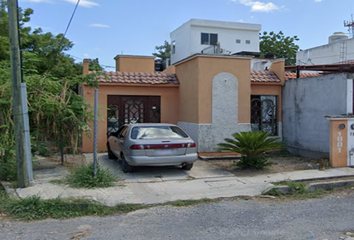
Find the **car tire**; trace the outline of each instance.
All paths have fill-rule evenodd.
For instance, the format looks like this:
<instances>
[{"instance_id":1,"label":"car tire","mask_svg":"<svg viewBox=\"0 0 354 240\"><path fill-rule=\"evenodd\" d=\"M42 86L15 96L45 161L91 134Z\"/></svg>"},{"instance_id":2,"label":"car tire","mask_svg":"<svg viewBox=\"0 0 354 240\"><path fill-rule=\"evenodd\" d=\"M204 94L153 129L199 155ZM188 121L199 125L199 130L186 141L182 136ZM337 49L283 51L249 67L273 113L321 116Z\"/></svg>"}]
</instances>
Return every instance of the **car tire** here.
<instances>
[{"instance_id":1,"label":"car tire","mask_svg":"<svg viewBox=\"0 0 354 240\"><path fill-rule=\"evenodd\" d=\"M184 165L183 164L182 169L187 170L191 170L193 166L193 163L189 163Z\"/></svg>"},{"instance_id":2,"label":"car tire","mask_svg":"<svg viewBox=\"0 0 354 240\"><path fill-rule=\"evenodd\" d=\"M124 155L122 155L121 158L122 171L125 173L127 173L132 172L133 168L125 159Z\"/></svg>"},{"instance_id":3,"label":"car tire","mask_svg":"<svg viewBox=\"0 0 354 240\"><path fill-rule=\"evenodd\" d=\"M117 159L117 158L111 150L109 146L109 144L107 144L108 158L111 159Z\"/></svg>"}]
</instances>

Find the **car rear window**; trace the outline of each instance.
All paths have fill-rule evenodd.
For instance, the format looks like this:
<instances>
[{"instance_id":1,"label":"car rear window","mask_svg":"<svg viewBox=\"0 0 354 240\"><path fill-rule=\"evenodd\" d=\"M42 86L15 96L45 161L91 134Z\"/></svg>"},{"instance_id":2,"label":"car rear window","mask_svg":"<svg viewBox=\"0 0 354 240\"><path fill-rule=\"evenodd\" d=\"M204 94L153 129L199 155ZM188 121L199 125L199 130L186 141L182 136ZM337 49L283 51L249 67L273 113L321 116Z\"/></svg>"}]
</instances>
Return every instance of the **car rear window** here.
<instances>
[{"instance_id":1,"label":"car rear window","mask_svg":"<svg viewBox=\"0 0 354 240\"><path fill-rule=\"evenodd\" d=\"M171 138L187 138L188 136L187 134L182 131L179 127L173 126L142 126L140 127L133 127L131 134L131 138L134 139L152 139Z\"/></svg>"}]
</instances>

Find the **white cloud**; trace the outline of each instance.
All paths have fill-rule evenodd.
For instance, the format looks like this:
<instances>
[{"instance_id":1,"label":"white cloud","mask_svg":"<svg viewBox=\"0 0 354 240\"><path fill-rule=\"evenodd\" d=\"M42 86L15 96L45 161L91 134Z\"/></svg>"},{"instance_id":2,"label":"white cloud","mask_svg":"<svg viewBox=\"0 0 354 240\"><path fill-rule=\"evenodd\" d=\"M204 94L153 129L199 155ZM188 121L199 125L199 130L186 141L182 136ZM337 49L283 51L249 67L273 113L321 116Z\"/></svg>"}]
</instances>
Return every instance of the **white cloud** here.
<instances>
[{"instance_id":1,"label":"white cloud","mask_svg":"<svg viewBox=\"0 0 354 240\"><path fill-rule=\"evenodd\" d=\"M269 12L279 10L283 7L280 7L271 2L264 2L248 0L229 0L232 2L239 2L239 3L249 7L251 7L251 11L254 12Z\"/></svg>"},{"instance_id":2,"label":"white cloud","mask_svg":"<svg viewBox=\"0 0 354 240\"><path fill-rule=\"evenodd\" d=\"M93 27L108 28L112 27L110 25L102 24L94 23L96 24L91 24L88 26Z\"/></svg>"},{"instance_id":3,"label":"white cloud","mask_svg":"<svg viewBox=\"0 0 354 240\"><path fill-rule=\"evenodd\" d=\"M41 2L46 3L50 3L54 1L50 0L20 0L20 2L28 2L39 3L43 3Z\"/></svg>"},{"instance_id":4,"label":"white cloud","mask_svg":"<svg viewBox=\"0 0 354 240\"><path fill-rule=\"evenodd\" d=\"M81 0L79 4L79 6L88 7L92 7L99 6L99 4L93 1L87 0ZM77 4L77 0L61 0L63 1L75 4Z\"/></svg>"},{"instance_id":5,"label":"white cloud","mask_svg":"<svg viewBox=\"0 0 354 240\"><path fill-rule=\"evenodd\" d=\"M69 2L67 3L77 4L78 0L20 0L20 2L24 2L41 3L54 3L60 1ZM79 4L79 6L86 7L90 7L101 6L98 3L90 0L81 0Z\"/></svg>"},{"instance_id":6,"label":"white cloud","mask_svg":"<svg viewBox=\"0 0 354 240\"><path fill-rule=\"evenodd\" d=\"M90 55L86 53L83 54L85 58L89 57Z\"/></svg>"},{"instance_id":7,"label":"white cloud","mask_svg":"<svg viewBox=\"0 0 354 240\"><path fill-rule=\"evenodd\" d=\"M315 0L315 2L322 2L324 0Z\"/></svg>"}]
</instances>

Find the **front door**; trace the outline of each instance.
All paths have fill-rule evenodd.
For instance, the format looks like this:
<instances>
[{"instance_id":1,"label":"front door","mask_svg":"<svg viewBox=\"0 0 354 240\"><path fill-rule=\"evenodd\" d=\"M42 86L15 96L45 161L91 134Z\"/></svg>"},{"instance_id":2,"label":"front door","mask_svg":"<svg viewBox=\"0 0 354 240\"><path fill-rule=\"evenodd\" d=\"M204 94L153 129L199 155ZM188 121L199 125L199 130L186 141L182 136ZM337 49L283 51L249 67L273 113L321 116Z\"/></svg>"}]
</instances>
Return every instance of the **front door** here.
<instances>
[{"instance_id":1,"label":"front door","mask_svg":"<svg viewBox=\"0 0 354 240\"><path fill-rule=\"evenodd\" d=\"M160 123L160 96L136 96L114 95L107 95L108 110L107 115L108 116L107 123L107 129L108 133L118 131L119 127L125 124L134 123Z\"/></svg>"}]
</instances>

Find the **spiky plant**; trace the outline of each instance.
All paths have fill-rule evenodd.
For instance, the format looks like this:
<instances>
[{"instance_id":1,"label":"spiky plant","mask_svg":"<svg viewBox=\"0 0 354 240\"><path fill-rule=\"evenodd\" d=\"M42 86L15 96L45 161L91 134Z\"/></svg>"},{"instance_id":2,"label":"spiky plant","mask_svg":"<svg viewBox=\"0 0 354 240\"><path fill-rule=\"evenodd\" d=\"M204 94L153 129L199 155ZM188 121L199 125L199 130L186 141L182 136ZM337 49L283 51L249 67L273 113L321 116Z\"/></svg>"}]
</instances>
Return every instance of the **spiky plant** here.
<instances>
[{"instance_id":1,"label":"spiky plant","mask_svg":"<svg viewBox=\"0 0 354 240\"><path fill-rule=\"evenodd\" d=\"M242 155L241 160L236 165L242 168L255 168L260 169L266 166L271 165L263 155L267 151L285 148L285 144L278 139L280 138L270 138L270 135L266 132L258 131L260 132L246 132L236 133L232 134L233 138L224 138L225 143L220 143L216 146L218 151L228 151L240 153Z\"/></svg>"}]
</instances>

